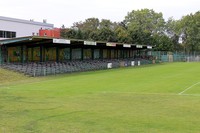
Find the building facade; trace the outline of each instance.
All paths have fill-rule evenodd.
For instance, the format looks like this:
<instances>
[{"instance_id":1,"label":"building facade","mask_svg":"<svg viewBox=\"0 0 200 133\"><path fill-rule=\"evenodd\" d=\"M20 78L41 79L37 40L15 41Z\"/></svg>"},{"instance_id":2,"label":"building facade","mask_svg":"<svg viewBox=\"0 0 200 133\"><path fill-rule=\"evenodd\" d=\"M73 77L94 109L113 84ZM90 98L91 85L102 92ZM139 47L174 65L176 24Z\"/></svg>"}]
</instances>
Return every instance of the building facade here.
<instances>
[{"instance_id":1,"label":"building facade","mask_svg":"<svg viewBox=\"0 0 200 133\"><path fill-rule=\"evenodd\" d=\"M39 32L39 36L47 37L60 38L60 28L55 28L53 29L40 29Z\"/></svg>"},{"instance_id":2,"label":"building facade","mask_svg":"<svg viewBox=\"0 0 200 133\"><path fill-rule=\"evenodd\" d=\"M53 29L54 27L54 25L52 24L46 23L46 21L42 22L36 22L32 20L25 20L13 18L6 17L0 16L0 40L4 39L20 37L29 36L39 36L39 30L42 29Z\"/></svg>"}]
</instances>

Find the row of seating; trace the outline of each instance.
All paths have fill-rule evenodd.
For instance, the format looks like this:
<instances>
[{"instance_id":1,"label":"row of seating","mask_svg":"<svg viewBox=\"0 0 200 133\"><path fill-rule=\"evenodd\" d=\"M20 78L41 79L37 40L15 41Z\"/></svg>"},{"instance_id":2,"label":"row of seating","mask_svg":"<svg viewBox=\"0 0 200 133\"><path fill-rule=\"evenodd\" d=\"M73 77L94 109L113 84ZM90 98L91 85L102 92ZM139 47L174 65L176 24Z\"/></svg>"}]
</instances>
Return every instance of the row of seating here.
<instances>
[{"instance_id":1,"label":"row of seating","mask_svg":"<svg viewBox=\"0 0 200 133\"><path fill-rule=\"evenodd\" d=\"M8 69L20 72L30 76L40 76L53 75L61 73L68 73L84 71L95 70L100 70L110 68L114 68L130 66L135 66L152 63L152 61L143 59L108 59L104 60L81 60L83 61L77 60L72 61L54 62L40 62L20 63L10 63L2 65L2 67Z\"/></svg>"}]
</instances>

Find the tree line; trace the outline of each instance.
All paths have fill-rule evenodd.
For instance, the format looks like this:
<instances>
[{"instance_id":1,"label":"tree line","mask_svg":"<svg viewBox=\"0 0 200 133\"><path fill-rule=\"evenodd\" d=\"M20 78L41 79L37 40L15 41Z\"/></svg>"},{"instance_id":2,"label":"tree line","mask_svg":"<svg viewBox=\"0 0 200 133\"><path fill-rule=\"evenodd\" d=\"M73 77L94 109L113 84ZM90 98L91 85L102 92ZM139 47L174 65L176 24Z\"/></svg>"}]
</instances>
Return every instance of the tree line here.
<instances>
[{"instance_id":1,"label":"tree line","mask_svg":"<svg viewBox=\"0 0 200 133\"><path fill-rule=\"evenodd\" d=\"M155 50L166 51L186 51L184 52L199 51L200 49L200 11L196 12L196 13L183 16L180 20L176 20L171 17L166 22L161 12L157 13L152 9L142 9L140 10L134 10L128 13L125 17L123 21L119 22L113 22L107 19L100 20L97 18L89 18L84 21L79 22L75 22L70 28L67 28L63 25L61 28L61 37L64 38L77 39L81 39L95 41L118 42L122 43L137 44L149 45L156 46Z\"/></svg>"}]
</instances>

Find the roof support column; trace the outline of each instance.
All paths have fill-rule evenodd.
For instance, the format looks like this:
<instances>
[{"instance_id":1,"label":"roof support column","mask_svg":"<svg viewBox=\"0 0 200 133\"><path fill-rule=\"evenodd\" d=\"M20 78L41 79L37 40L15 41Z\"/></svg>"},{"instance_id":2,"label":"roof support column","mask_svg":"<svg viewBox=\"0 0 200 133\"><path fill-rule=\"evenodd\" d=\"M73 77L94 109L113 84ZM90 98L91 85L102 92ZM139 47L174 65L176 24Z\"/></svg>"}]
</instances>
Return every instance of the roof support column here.
<instances>
[{"instance_id":1,"label":"roof support column","mask_svg":"<svg viewBox=\"0 0 200 133\"><path fill-rule=\"evenodd\" d=\"M42 45L40 45L40 62L43 62L43 52L44 46Z\"/></svg>"},{"instance_id":2,"label":"roof support column","mask_svg":"<svg viewBox=\"0 0 200 133\"><path fill-rule=\"evenodd\" d=\"M84 58L84 48L81 48L81 60L85 59Z\"/></svg>"},{"instance_id":3,"label":"roof support column","mask_svg":"<svg viewBox=\"0 0 200 133\"><path fill-rule=\"evenodd\" d=\"M70 47L70 61L72 61L72 47Z\"/></svg>"},{"instance_id":4,"label":"roof support column","mask_svg":"<svg viewBox=\"0 0 200 133\"><path fill-rule=\"evenodd\" d=\"M103 49L100 48L100 59L103 59Z\"/></svg>"},{"instance_id":5,"label":"roof support column","mask_svg":"<svg viewBox=\"0 0 200 133\"><path fill-rule=\"evenodd\" d=\"M8 50L7 46L5 45L1 48L3 48L2 51L3 54L2 54L4 62L5 63L9 63Z\"/></svg>"},{"instance_id":6,"label":"roof support column","mask_svg":"<svg viewBox=\"0 0 200 133\"><path fill-rule=\"evenodd\" d=\"M59 49L57 45L56 50L56 62L59 62Z\"/></svg>"},{"instance_id":7,"label":"roof support column","mask_svg":"<svg viewBox=\"0 0 200 133\"><path fill-rule=\"evenodd\" d=\"M24 45L22 45L21 48L20 53L21 51L20 56L20 62L23 63L24 63L24 50L23 52L24 48Z\"/></svg>"},{"instance_id":8,"label":"roof support column","mask_svg":"<svg viewBox=\"0 0 200 133\"><path fill-rule=\"evenodd\" d=\"M94 60L94 48L92 48L91 51L91 57L92 55L91 59Z\"/></svg>"}]
</instances>

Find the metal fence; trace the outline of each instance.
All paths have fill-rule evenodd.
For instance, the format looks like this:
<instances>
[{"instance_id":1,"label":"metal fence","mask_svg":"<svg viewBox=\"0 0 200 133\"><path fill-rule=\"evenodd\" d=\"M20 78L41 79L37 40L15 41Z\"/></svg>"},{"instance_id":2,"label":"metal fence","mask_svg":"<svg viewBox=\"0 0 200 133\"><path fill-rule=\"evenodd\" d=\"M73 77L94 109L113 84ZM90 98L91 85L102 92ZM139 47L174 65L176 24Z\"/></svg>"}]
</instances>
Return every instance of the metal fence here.
<instances>
[{"instance_id":1,"label":"metal fence","mask_svg":"<svg viewBox=\"0 0 200 133\"><path fill-rule=\"evenodd\" d=\"M186 59L187 62L200 62L200 55L193 56L189 55L191 56L187 56Z\"/></svg>"},{"instance_id":2,"label":"metal fence","mask_svg":"<svg viewBox=\"0 0 200 133\"><path fill-rule=\"evenodd\" d=\"M177 52L161 51L152 51L152 55L156 58L156 60L163 62L186 62L184 61L191 62L200 62L200 52L192 52L188 53L182 52Z\"/></svg>"}]
</instances>

